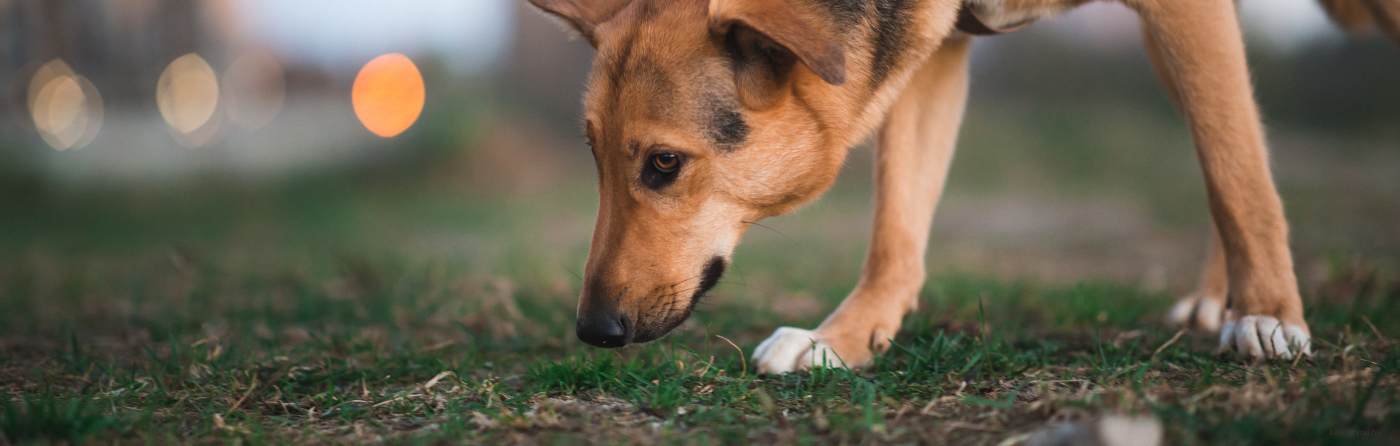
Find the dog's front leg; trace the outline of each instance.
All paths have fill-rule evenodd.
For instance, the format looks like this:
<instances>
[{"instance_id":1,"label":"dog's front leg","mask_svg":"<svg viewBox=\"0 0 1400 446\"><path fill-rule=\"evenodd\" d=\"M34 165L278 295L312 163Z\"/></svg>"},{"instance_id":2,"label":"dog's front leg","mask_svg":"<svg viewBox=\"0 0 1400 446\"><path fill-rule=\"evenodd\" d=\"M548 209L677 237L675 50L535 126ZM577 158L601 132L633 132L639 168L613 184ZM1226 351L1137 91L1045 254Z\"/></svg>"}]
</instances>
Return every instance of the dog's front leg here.
<instances>
[{"instance_id":1,"label":"dog's front leg","mask_svg":"<svg viewBox=\"0 0 1400 446\"><path fill-rule=\"evenodd\" d=\"M903 316L915 308L924 279L924 257L933 213L944 185L966 99L968 39L949 39L914 73L909 85L890 110L880 131L875 164L875 203L872 241L859 283L837 309L814 331L783 326L755 349L754 358L760 373L783 373L820 365L859 367L869 363L875 354L884 350L899 329Z\"/></svg>"},{"instance_id":2,"label":"dog's front leg","mask_svg":"<svg viewBox=\"0 0 1400 446\"><path fill-rule=\"evenodd\" d=\"M1259 115L1254 102L1245 61L1244 46L1232 0L1179 1L1175 0L1126 0L1141 13L1143 21L1175 83L1175 95L1190 126L1205 175L1212 216L1224 251L1228 278L1228 315L1221 332L1221 350L1233 350L1252 358L1278 357L1287 359L1300 352L1306 355L1310 338L1294 273L1282 205L1272 183Z\"/></svg>"}]
</instances>

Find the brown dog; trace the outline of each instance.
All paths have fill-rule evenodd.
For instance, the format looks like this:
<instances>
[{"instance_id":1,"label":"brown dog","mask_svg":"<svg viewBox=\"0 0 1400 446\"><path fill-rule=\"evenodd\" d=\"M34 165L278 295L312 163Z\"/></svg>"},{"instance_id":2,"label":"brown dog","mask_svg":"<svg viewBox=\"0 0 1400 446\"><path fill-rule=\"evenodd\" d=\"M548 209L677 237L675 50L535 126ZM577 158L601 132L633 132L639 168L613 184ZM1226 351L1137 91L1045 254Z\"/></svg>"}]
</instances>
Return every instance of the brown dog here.
<instances>
[{"instance_id":1,"label":"brown dog","mask_svg":"<svg viewBox=\"0 0 1400 446\"><path fill-rule=\"evenodd\" d=\"M1062 12L1089 0L531 0L536 6L564 20L598 50L586 98L585 131L599 171L600 207L578 308L577 335L586 343L611 348L659 339L687 318L700 297L717 282L739 237L758 220L787 212L818 196L832 184L851 145L877 131L874 232L860 282L843 303L815 331L781 327L753 353L761 372L786 372L810 367L822 358L853 367L868 363L895 336L904 315L914 309L925 274L924 259L929 229L953 151L967 93L969 34L994 32ZM1287 242L1287 225L1272 181L1233 0L1119 0L1140 14L1148 47L1166 87L1189 121L1205 176L1218 242L1200 292L1185 299L1171 315L1173 322L1224 320L1220 347L1257 359L1309 353L1309 337ZM1394 25L1384 6L1353 12L1377 11L1377 23ZM1361 0L1388 7L1394 0Z\"/></svg>"}]
</instances>

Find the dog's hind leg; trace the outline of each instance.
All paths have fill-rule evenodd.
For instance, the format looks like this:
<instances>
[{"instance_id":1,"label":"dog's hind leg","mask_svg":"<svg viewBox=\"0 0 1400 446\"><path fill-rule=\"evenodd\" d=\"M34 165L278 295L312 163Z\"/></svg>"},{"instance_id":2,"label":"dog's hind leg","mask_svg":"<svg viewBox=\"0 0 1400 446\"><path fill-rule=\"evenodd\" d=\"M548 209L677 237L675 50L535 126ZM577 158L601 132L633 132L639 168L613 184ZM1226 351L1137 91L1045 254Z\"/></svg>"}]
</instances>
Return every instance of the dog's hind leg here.
<instances>
[{"instance_id":1,"label":"dog's hind leg","mask_svg":"<svg viewBox=\"0 0 1400 446\"><path fill-rule=\"evenodd\" d=\"M1225 255L1228 283L1228 315L1221 332L1221 351L1233 350L1252 358L1290 358L1297 352L1308 353L1310 338L1294 273L1282 204L1272 182L1259 112L1255 104L1247 70L1243 41L1232 0L1203 0L1188 2L1173 0L1123 0L1141 14L1147 31L1160 47L1162 58L1171 75L1184 116L1189 124L1205 176L1210 208Z\"/></svg>"},{"instance_id":2,"label":"dog's hind leg","mask_svg":"<svg viewBox=\"0 0 1400 446\"><path fill-rule=\"evenodd\" d=\"M1211 222L1207 246L1208 254L1196 290L1180 299L1166 315L1165 321L1168 326L1188 328L1200 328L1212 331L1218 331L1223 321L1228 282L1225 254L1213 221ZM1144 25L1144 45L1154 68L1169 98L1177 107L1179 111L1183 110L1176 80L1173 76L1163 54L1160 45Z\"/></svg>"},{"instance_id":3,"label":"dog's hind leg","mask_svg":"<svg viewBox=\"0 0 1400 446\"><path fill-rule=\"evenodd\" d=\"M1362 0L1362 2L1371 13L1376 24L1387 37L1400 46L1400 0Z\"/></svg>"},{"instance_id":4,"label":"dog's hind leg","mask_svg":"<svg viewBox=\"0 0 1400 446\"><path fill-rule=\"evenodd\" d=\"M1197 328L1213 331L1219 330L1224 320L1224 311L1228 285L1227 264L1224 250L1220 242L1217 230L1212 222L1210 229L1207 251L1207 258L1200 276L1196 290L1180 299L1169 311L1165 321L1168 326L1186 328Z\"/></svg>"},{"instance_id":5,"label":"dog's hind leg","mask_svg":"<svg viewBox=\"0 0 1400 446\"><path fill-rule=\"evenodd\" d=\"M1400 46L1400 0L1320 0L1321 5L1336 23L1350 32L1358 34L1368 31L1374 26Z\"/></svg>"},{"instance_id":6,"label":"dog's hind leg","mask_svg":"<svg viewBox=\"0 0 1400 446\"><path fill-rule=\"evenodd\" d=\"M875 197L872 241L859 283L837 309L814 331L783 326L755 350L754 358L760 373L783 373L820 365L859 367L868 363L874 355L886 349L899 329L904 315L915 308L925 275L924 260L933 213L944 186L966 100L968 81L968 38L948 39L914 74L910 84L890 110L880 131L875 156Z\"/></svg>"}]
</instances>

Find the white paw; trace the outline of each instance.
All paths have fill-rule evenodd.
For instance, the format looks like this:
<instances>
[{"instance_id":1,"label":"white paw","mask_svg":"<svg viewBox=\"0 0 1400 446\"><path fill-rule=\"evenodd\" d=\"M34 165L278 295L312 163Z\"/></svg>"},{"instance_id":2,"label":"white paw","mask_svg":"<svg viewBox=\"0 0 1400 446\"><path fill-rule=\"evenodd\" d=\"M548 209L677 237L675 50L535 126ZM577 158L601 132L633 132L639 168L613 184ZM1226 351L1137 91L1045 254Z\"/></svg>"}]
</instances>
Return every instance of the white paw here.
<instances>
[{"instance_id":1,"label":"white paw","mask_svg":"<svg viewBox=\"0 0 1400 446\"><path fill-rule=\"evenodd\" d=\"M838 366L843 364L833 349L819 338L813 331L790 327L780 327L754 350L753 359L759 373L787 373L810 368L815 364L820 365Z\"/></svg>"},{"instance_id":2,"label":"white paw","mask_svg":"<svg viewBox=\"0 0 1400 446\"><path fill-rule=\"evenodd\" d=\"M1226 321L1221 331L1219 352L1233 351L1252 360L1275 358L1288 360L1294 357L1295 352L1300 353L1304 356L1311 356L1310 337L1306 329L1292 324L1281 324L1276 318L1264 316L1246 316L1237 321Z\"/></svg>"},{"instance_id":3,"label":"white paw","mask_svg":"<svg viewBox=\"0 0 1400 446\"><path fill-rule=\"evenodd\" d=\"M1167 326L1187 328L1195 327L1211 331L1215 331L1220 328L1223 317L1224 308L1220 301L1196 294L1180 299L1167 314L1166 321Z\"/></svg>"}]
</instances>

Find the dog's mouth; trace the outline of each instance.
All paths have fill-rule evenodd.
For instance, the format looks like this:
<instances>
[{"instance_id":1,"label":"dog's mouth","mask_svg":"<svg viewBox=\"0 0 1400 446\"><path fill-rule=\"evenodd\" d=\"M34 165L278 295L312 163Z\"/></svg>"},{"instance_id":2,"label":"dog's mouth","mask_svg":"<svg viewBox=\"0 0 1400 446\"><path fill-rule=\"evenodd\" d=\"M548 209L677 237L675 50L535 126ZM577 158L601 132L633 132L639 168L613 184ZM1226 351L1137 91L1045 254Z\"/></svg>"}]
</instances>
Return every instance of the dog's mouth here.
<instances>
[{"instance_id":1,"label":"dog's mouth","mask_svg":"<svg viewBox=\"0 0 1400 446\"><path fill-rule=\"evenodd\" d=\"M696 307L713 287L717 285L725 271L727 264L723 258L717 256L706 262L701 274L699 284L691 295L683 308L667 312L659 318L647 317L652 315L639 315L636 323L632 323L632 318L624 318L624 329L628 332L627 341L622 344L651 342L668 334L683 323L689 318Z\"/></svg>"}]
</instances>

